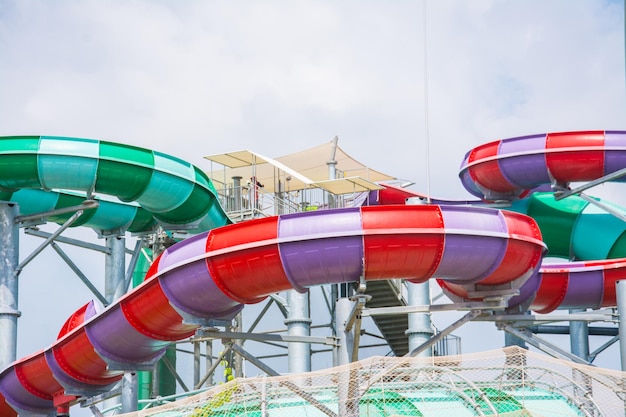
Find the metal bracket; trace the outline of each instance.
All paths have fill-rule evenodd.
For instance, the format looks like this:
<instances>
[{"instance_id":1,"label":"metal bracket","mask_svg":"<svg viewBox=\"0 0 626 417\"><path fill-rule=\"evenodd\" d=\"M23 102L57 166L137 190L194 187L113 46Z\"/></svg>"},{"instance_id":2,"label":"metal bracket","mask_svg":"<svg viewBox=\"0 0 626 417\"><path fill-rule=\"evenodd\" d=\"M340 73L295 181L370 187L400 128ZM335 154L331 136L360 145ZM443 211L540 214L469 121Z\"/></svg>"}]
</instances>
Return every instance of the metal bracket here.
<instances>
[{"instance_id":1,"label":"metal bracket","mask_svg":"<svg viewBox=\"0 0 626 417\"><path fill-rule=\"evenodd\" d=\"M366 304L372 297L366 294L359 294L349 297L350 301L356 301L345 324L345 331L351 331L352 327L356 321L361 320L362 314Z\"/></svg>"}]
</instances>

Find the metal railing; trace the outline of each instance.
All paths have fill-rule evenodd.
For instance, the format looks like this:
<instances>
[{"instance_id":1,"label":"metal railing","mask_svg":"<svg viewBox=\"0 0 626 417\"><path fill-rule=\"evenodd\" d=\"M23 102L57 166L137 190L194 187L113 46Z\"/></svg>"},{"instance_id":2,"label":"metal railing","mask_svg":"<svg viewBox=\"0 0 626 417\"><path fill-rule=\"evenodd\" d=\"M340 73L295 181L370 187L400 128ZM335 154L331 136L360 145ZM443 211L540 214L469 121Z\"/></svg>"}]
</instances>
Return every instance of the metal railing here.
<instances>
[{"instance_id":1,"label":"metal railing","mask_svg":"<svg viewBox=\"0 0 626 417\"><path fill-rule=\"evenodd\" d=\"M234 221L242 221L257 217L261 217L334 208L352 207L363 204L367 193L359 193L347 196L337 196L320 189L311 189L288 192L265 192L262 187L253 187L248 185L236 186L230 184L226 187L218 190L218 197L228 216Z\"/></svg>"}]
</instances>

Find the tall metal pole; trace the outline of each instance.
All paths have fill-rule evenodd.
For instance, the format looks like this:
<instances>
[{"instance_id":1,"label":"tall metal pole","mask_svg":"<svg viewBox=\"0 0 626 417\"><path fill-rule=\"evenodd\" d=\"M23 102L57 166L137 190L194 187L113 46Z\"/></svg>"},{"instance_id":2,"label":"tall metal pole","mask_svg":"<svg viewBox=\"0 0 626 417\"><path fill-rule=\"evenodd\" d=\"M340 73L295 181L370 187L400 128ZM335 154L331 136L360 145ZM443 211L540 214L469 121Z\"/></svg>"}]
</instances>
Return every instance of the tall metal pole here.
<instances>
[{"instance_id":1,"label":"tall metal pole","mask_svg":"<svg viewBox=\"0 0 626 417\"><path fill-rule=\"evenodd\" d=\"M238 378L243 377L243 357L240 355L234 355L232 364L234 377ZM234 331L240 333L243 331L243 316L240 311L235 318L235 324ZM232 343L239 346L243 346L244 340L240 339L234 339Z\"/></svg>"},{"instance_id":2,"label":"tall metal pole","mask_svg":"<svg viewBox=\"0 0 626 417\"><path fill-rule=\"evenodd\" d=\"M619 318L619 326L618 324L620 343L620 348L621 370L626 372L626 281L617 281L616 285L617 307Z\"/></svg>"},{"instance_id":3,"label":"tall metal pole","mask_svg":"<svg viewBox=\"0 0 626 417\"><path fill-rule=\"evenodd\" d=\"M343 337L339 334L342 333L339 329L346 326L341 325L338 319L337 312L337 304L339 297L339 284L330 284L330 295L331 311L333 314L333 336L340 338ZM328 178L331 180L336 179L336 166L337 162L335 158L338 139L336 135L333 140L333 145L332 145L330 158L327 162L328 170ZM335 348L333 351L333 365L336 366L342 363L347 363L347 359L339 356L341 348ZM347 319L347 315L343 320Z\"/></svg>"},{"instance_id":4,"label":"tall metal pole","mask_svg":"<svg viewBox=\"0 0 626 417\"><path fill-rule=\"evenodd\" d=\"M108 251L105 260L105 297L110 304L125 294L125 238L116 236L106 237L106 244Z\"/></svg>"},{"instance_id":5,"label":"tall metal pole","mask_svg":"<svg viewBox=\"0 0 626 417\"><path fill-rule=\"evenodd\" d=\"M428 341L434 335L430 313L408 313L408 328L406 332L408 336L409 348L409 353ZM409 306L426 305L430 305L430 290L429 281L418 284L407 282L407 301ZM432 347L421 352L418 356L428 357L432 356Z\"/></svg>"},{"instance_id":6,"label":"tall metal pole","mask_svg":"<svg viewBox=\"0 0 626 417\"><path fill-rule=\"evenodd\" d=\"M589 334L588 323L585 321L571 321L569 325L570 331L570 347L571 353L584 360L589 362ZM572 379L576 382L574 390L576 395L585 398L589 394L593 392L593 388L591 378L586 374L576 369L572 369ZM592 405L588 400L583 402L582 407L588 410L592 410ZM580 313L586 311L586 309L569 309L570 314Z\"/></svg>"},{"instance_id":7,"label":"tall metal pole","mask_svg":"<svg viewBox=\"0 0 626 417\"><path fill-rule=\"evenodd\" d=\"M18 276L16 271L19 255L19 229L14 220L20 210L17 204L2 202L0 206L0 319L0 369L4 368L11 363L16 360L17 348L17 319L21 314L18 308Z\"/></svg>"},{"instance_id":8,"label":"tall metal pole","mask_svg":"<svg viewBox=\"0 0 626 417\"><path fill-rule=\"evenodd\" d=\"M105 258L105 297L110 304L121 297L125 294L125 238L118 236L110 236L106 238L106 244L108 252ZM138 410L138 378L136 372L126 372L123 377L122 381L121 408L122 413L126 413Z\"/></svg>"},{"instance_id":9,"label":"tall metal pole","mask_svg":"<svg viewBox=\"0 0 626 417\"><path fill-rule=\"evenodd\" d=\"M122 378L121 393L121 413L128 413L133 412L138 410L138 385L137 374L134 372L126 372Z\"/></svg>"},{"instance_id":10,"label":"tall metal pole","mask_svg":"<svg viewBox=\"0 0 626 417\"><path fill-rule=\"evenodd\" d=\"M589 362L589 336L588 323L583 321L573 321L569 323L570 331L570 343L571 353ZM586 311L585 309L570 309L570 314L578 313Z\"/></svg>"},{"instance_id":11,"label":"tall metal pole","mask_svg":"<svg viewBox=\"0 0 626 417\"><path fill-rule=\"evenodd\" d=\"M241 182L242 176L232 176L233 184L233 203L232 210L238 212L242 210L242 193Z\"/></svg>"},{"instance_id":12,"label":"tall metal pole","mask_svg":"<svg viewBox=\"0 0 626 417\"><path fill-rule=\"evenodd\" d=\"M354 336L352 331L346 330L346 324L354 308L356 302L348 298L341 298L336 301L335 314L337 345L334 350L335 354L333 359L335 360L334 366L339 366L351 363L353 355L354 343ZM356 379L352 371L343 370L339 375L337 390L339 413L340 416L355 416L358 411L358 406L354 400L356 396L354 386Z\"/></svg>"},{"instance_id":13,"label":"tall metal pole","mask_svg":"<svg viewBox=\"0 0 626 417\"><path fill-rule=\"evenodd\" d=\"M338 138L336 135L333 140L333 144L332 146L330 159L327 162L328 170L329 174L328 177L330 181L336 179L336 168L337 162L335 159L336 152L338 140ZM335 208L335 203L333 195L329 195L329 208Z\"/></svg>"},{"instance_id":14,"label":"tall metal pole","mask_svg":"<svg viewBox=\"0 0 626 417\"><path fill-rule=\"evenodd\" d=\"M294 290L287 291L288 311L288 317L285 321L288 331L288 336L311 336L310 330L311 322L310 313L309 292L304 293L300 293ZM311 372L311 348L309 343L289 342L288 347L288 372L293 373Z\"/></svg>"},{"instance_id":15,"label":"tall metal pole","mask_svg":"<svg viewBox=\"0 0 626 417\"><path fill-rule=\"evenodd\" d=\"M528 345L527 345L526 341L508 332L505 332L505 346L508 347L512 346L516 346L520 347L524 349L528 349ZM529 315L531 311L526 311L522 314L525 314Z\"/></svg>"},{"instance_id":16,"label":"tall metal pole","mask_svg":"<svg viewBox=\"0 0 626 417\"><path fill-rule=\"evenodd\" d=\"M206 360L205 365L207 372L212 368L213 364L213 343L210 339L205 342L205 350ZM214 375L210 374L207 379L205 385L207 387L209 387L213 385L213 376Z\"/></svg>"},{"instance_id":17,"label":"tall metal pole","mask_svg":"<svg viewBox=\"0 0 626 417\"><path fill-rule=\"evenodd\" d=\"M427 342L434 334L431 317L430 313L408 313L408 328L406 332L408 339L410 353ZM407 302L409 306L426 305L430 305L431 302L429 281L419 284L406 282L407 292ZM418 356L428 357L432 355L433 349L430 347L419 354ZM411 201L406 204L421 204L421 202Z\"/></svg>"},{"instance_id":18,"label":"tall metal pole","mask_svg":"<svg viewBox=\"0 0 626 417\"><path fill-rule=\"evenodd\" d=\"M353 301L348 298L341 298L336 301L335 320L337 333L338 345L336 348L336 362L333 366L338 366L347 364L351 362L354 343L354 337L351 331L346 330L346 324L354 307L355 301Z\"/></svg>"}]
</instances>

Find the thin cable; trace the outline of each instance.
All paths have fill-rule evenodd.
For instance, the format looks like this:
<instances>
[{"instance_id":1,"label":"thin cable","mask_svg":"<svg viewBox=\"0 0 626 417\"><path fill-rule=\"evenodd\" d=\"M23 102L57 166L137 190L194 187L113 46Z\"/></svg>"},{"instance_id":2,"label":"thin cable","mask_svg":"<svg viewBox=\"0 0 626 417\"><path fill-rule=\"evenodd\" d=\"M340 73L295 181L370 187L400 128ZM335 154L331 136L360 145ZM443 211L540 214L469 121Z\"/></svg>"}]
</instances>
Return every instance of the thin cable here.
<instances>
[{"instance_id":1,"label":"thin cable","mask_svg":"<svg viewBox=\"0 0 626 417\"><path fill-rule=\"evenodd\" d=\"M423 18L423 35L424 45L423 50L424 72L423 83L425 103L424 109L425 113L424 115L425 123L425 140L426 142L425 146L426 154L426 173L427 203L431 204L430 163L430 155L429 132L429 116L428 107L429 103L428 92L428 62L427 57L428 53L427 48L426 4L427 0L422 0Z\"/></svg>"}]
</instances>

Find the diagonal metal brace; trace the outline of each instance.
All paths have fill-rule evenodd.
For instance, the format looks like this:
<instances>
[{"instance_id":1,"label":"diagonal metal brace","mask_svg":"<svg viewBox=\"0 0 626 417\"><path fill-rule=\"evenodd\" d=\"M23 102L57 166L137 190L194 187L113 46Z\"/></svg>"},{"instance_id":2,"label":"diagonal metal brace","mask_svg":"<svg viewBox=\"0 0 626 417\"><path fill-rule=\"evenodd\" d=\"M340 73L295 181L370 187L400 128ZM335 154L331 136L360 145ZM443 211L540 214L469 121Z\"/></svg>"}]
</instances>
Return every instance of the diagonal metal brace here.
<instances>
[{"instance_id":1,"label":"diagonal metal brace","mask_svg":"<svg viewBox=\"0 0 626 417\"><path fill-rule=\"evenodd\" d=\"M16 223L25 223L42 220L48 217L58 215L93 209L100 207L99 206L99 202L96 200L85 200L81 205L71 206L39 213L28 215L18 216L14 219Z\"/></svg>"},{"instance_id":2,"label":"diagonal metal brace","mask_svg":"<svg viewBox=\"0 0 626 417\"><path fill-rule=\"evenodd\" d=\"M543 339L524 331L519 330L510 325L499 326L500 329L523 340L538 349L556 358L569 360L576 363L593 366L595 366L587 361L562 349L555 345Z\"/></svg>"},{"instance_id":3,"label":"diagonal metal brace","mask_svg":"<svg viewBox=\"0 0 626 417\"><path fill-rule=\"evenodd\" d=\"M18 265L15 269L15 275L19 275L19 274L28 263L29 263L41 252L51 243L64 231L70 226L83 214L83 210L78 210L56 231L51 235L37 248Z\"/></svg>"},{"instance_id":4,"label":"diagonal metal brace","mask_svg":"<svg viewBox=\"0 0 626 417\"><path fill-rule=\"evenodd\" d=\"M557 191L555 191L554 196L555 200L560 200L568 197L572 195L578 194L588 189L592 188L605 182L612 181L620 178L626 175L626 167L617 171L586 183L585 184L573 189L561 189L557 185Z\"/></svg>"},{"instance_id":5,"label":"diagonal metal brace","mask_svg":"<svg viewBox=\"0 0 626 417\"><path fill-rule=\"evenodd\" d=\"M424 343L403 356L414 357L418 355L438 342L458 328L482 314L482 310L472 310L434 336Z\"/></svg>"}]
</instances>

